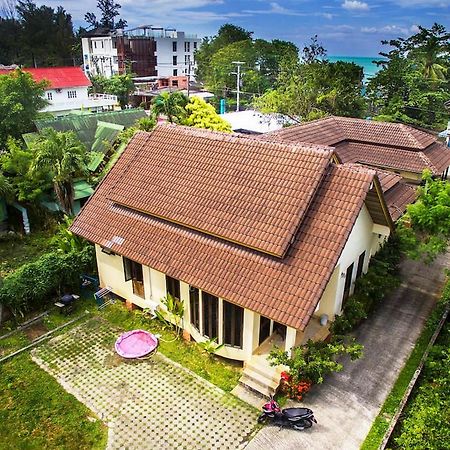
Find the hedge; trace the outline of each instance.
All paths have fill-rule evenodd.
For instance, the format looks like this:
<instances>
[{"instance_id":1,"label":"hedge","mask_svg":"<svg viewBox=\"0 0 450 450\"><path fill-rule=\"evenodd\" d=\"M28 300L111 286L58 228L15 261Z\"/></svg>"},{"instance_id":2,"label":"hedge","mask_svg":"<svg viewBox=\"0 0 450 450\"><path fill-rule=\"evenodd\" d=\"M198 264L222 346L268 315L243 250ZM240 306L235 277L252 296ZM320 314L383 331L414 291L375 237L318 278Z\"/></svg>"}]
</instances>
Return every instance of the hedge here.
<instances>
[{"instance_id":1,"label":"hedge","mask_svg":"<svg viewBox=\"0 0 450 450\"><path fill-rule=\"evenodd\" d=\"M26 311L35 310L41 308L55 295L61 295L64 290L74 292L80 287L80 274L90 272L94 269L95 255L94 249L91 245L80 251L73 251L69 253L64 253L56 251L44 254L34 262L25 264L13 273L5 277L0 288L0 304L9 308L14 315L23 315Z\"/></svg>"}]
</instances>

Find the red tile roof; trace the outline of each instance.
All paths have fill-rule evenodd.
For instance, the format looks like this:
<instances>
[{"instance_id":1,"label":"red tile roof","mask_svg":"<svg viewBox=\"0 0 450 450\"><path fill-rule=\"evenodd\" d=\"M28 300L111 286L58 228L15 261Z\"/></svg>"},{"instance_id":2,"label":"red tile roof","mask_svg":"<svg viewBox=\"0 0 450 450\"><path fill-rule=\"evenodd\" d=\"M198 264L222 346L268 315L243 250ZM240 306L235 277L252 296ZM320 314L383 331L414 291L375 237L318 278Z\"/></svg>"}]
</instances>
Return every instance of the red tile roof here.
<instances>
[{"instance_id":1,"label":"red tile roof","mask_svg":"<svg viewBox=\"0 0 450 450\"><path fill-rule=\"evenodd\" d=\"M98 245L111 247L113 251L275 320L301 330L305 328L321 297L351 231L375 176L374 171L360 167L336 166L324 163L328 150L316 149L317 157L313 155L312 149L259 142L253 139L170 126L161 126L151 133L141 133L135 136L122 155L75 220L71 230ZM265 254L266 246L285 241L292 229L291 212L298 208L297 229L283 258ZM263 229L261 211L267 212L267 230L280 231L283 241L261 240ZM292 203L293 192L304 193L300 203ZM244 245L258 238L257 246L262 252ZM233 232L238 234L238 240L249 239L242 245L232 241ZM211 232L213 227L223 226L220 238ZM283 224L283 208L288 212L288 225ZM220 198L231 207L228 211L219 203ZM170 205L177 204L179 211L165 205L165 197ZM124 200L130 207L116 203L117 198ZM322 176L318 181L314 170L321 170ZM218 217L217 223L207 215L211 213ZM199 219L191 214L189 209L200 215ZM171 164L163 165L164 155ZM258 199L267 205L263 210ZM236 186L230 181L235 174ZM164 177L174 182L164 182ZM182 223L175 223L182 216ZM202 174L205 179L196 178Z\"/></svg>"},{"instance_id":2,"label":"red tile roof","mask_svg":"<svg viewBox=\"0 0 450 450\"><path fill-rule=\"evenodd\" d=\"M89 79L85 74L80 67L72 67L67 67L32 68L24 68L20 70L31 74L34 80L37 82L44 80L50 81L48 89L54 89L76 87L84 87L91 86L91 83ZM11 70L0 69L0 75L11 73Z\"/></svg>"},{"instance_id":3,"label":"red tile roof","mask_svg":"<svg viewBox=\"0 0 450 450\"><path fill-rule=\"evenodd\" d=\"M167 125L158 127L152 134L139 134L131 144L139 149L135 156L141 167L146 167L152 172L150 185L146 174L135 171L135 163L125 170L108 196L114 202L227 240L277 256L283 256L320 182L326 167L330 162L332 150L324 147L306 147L293 144L267 143L234 134L207 132L191 128Z\"/></svg>"},{"instance_id":4,"label":"red tile roof","mask_svg":"<svg viewBox=\"0 0 450 450\"><path fill-rule=\"evenodd\" d=\"M432 134L424 132L403 124L381 122L332 116L292 126L262 135L260 139L288 142L308 142L335 147L337 155L342 162L362 163L374 166L419 173L428 168L435 174L441 174L450 164L450 150L438 142Z\"/></svg>"}]
</instances>

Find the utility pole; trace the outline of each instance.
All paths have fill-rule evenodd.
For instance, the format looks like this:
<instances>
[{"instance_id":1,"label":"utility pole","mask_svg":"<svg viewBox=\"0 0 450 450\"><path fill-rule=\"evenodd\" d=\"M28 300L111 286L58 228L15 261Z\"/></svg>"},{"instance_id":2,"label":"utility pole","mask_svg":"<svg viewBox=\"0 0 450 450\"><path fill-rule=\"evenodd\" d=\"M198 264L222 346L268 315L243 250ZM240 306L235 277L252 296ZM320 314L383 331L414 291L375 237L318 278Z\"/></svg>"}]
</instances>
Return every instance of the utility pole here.
<instances>
[{"instance_id":1,"label":"utility pole","mask_svg":"<svg viewBox=\"0 0 450 450\"><path fill-rule=\"evenodd\" d=\"M239 61L232 61L233 64L236 64L237 68L237 70L238 71L230 73L237 76L237 91L236 89L237 95L237 99L236 112L239 112L240 100L240 89L241 77L243 73L241 73L240 69L241 65L245 64L245 62Z\"/></svg>"}]
</instances>

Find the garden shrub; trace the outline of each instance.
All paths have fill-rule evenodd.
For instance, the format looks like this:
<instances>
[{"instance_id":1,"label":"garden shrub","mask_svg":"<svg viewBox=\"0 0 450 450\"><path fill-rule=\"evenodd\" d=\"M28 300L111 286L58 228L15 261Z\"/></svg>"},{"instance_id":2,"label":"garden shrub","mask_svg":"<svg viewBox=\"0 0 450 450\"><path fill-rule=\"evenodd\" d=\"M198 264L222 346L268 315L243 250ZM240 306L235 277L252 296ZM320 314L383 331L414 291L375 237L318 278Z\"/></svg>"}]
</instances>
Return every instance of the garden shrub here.
<instances>
[{"instance_id":1,"label":"garden shrub","mask_svg":"<svg viewBox=\"0 0 450 450\"><path fill-rule=\"evenodd\" d=\"M55 295L60 295L63 289L75 291L80 287L80 274L93 271L95 259L94 247L90 246L79 252L73 251L69 253L55 252L46 253L32 263L25 264L14 272L4 278L0 291L0 303L9 308L14 315L23 315L24 312L41 308Z\"/></svg>"}]
</instances>

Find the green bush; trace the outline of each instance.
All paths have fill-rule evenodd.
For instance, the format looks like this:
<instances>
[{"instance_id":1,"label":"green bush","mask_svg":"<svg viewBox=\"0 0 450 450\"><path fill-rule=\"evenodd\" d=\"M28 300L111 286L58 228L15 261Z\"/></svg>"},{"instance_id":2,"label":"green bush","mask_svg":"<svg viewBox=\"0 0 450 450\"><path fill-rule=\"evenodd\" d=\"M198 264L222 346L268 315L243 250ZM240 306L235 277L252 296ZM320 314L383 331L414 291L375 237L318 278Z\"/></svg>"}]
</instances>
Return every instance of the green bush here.
<instances>
[{"instance_id":1,"label":"green bush","mask_svg":"<svg viewBox=\"0 0 450 450\"><path fill-rule=\"evenodd\" d=\"M0 303L9 308L15 316L22 315L27 311L37 309L44 305L55 295L60 295L63 289L74 291L80 286L80 274L92 271L94 266L95 256L93 247L89 246L79 252L64 253L60 252L52 252L44 254L34 262L25 264L14 272L4 278L0 291Z\"/></svg>"}]
</instances>

